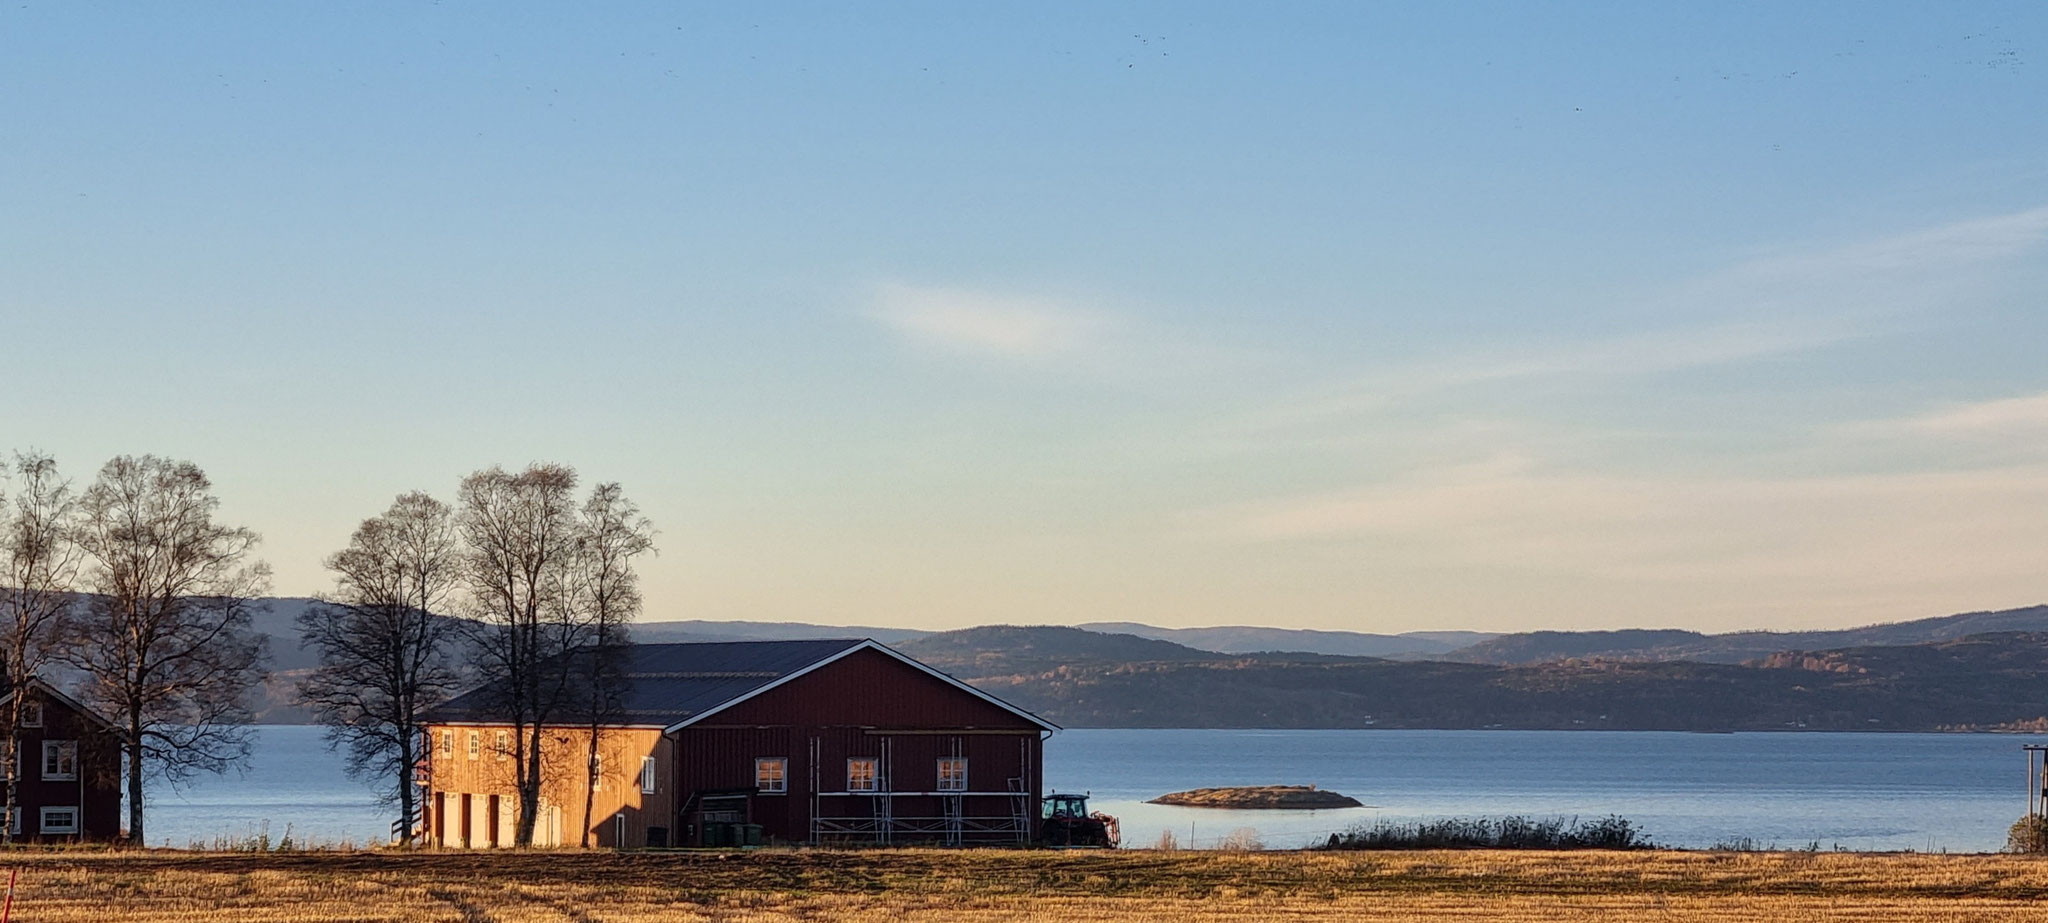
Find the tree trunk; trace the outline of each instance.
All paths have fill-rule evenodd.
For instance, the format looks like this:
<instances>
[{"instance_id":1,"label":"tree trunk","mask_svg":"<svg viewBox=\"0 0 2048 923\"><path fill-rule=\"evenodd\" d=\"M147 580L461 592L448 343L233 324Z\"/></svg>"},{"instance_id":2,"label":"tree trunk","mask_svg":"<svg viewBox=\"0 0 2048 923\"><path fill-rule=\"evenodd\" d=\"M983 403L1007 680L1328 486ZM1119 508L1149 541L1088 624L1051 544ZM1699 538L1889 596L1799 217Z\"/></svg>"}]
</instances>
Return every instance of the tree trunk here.
<instances>
[{"instance_id":1,"label":"tree trunk","mask_svg":"<svg viewBox=\"0 0 2048 923\"><path fill-rule=\"evenodd\" d=\"M540 775L540 728L535 726L529 740L529 746L517 785L520 808L519 822L515 834L515 845L519 847L532 847L539 808L541 780Z\"/></svg>"},{"instance_id":2,"label":"tree trunk","mask_svg":"<svg viewBox=\"0 0 2048 923\"><path fill-rule=\"evenodd\" d=\"M584 803L582 815L582 834L580 846L589 849L592 845L591 815L594 809L594 796L599 783L598 773L599 729L594 723L590 728L590 741L586 761L586 770L589 782L584 793Z\"/></svg>"},{"instance_id":3,"label":"tree trunk","mask_svg":"<svg viewBox=\"0 0 2048 923\"><path fill-rule=\"evenodd\" d=\"M146 844L144 829L143 756L144 736L139 714L131 711L127 739L128 756L126 769L129 807L129 839L132 844L139 847Z\"/></svg>"},{"instance_id":4,"label":"tree trunk","mask_svg":"<svg viewBox=\"0 0 2048 923\"><path fill-rule=\"evenodd\" d=\"M17 730L7 741L5 756L8 760L5 765L7 773L4 814L0 815L0 843L12 843L14 839L14 820L19 810L18 793L18 781L20 774L16 767L20 764L19 753L20 747L19 734Z\"/></svg>"},{"instance_id":5,"label":"tree trunk","mask_svg":"<svg viewBox=\"0 0 2048 923\"><path fill-rule=\"evenodd\" d=\"M415 784L415 742L409 732L399 735L400 757L402 769L399 790L401 805L401 822L400 845L410 847L414 842L414 823L417 794Z\"/></svg>"}]
</instances>

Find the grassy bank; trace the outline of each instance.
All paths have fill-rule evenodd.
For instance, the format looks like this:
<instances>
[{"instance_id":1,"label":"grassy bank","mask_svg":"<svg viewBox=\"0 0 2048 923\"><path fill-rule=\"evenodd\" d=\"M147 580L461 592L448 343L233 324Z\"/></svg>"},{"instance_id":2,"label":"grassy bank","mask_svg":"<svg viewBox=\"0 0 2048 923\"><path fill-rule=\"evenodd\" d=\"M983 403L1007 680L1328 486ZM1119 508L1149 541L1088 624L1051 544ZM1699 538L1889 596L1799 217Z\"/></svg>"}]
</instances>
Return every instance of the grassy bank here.
<instances>
[{"instance_id":1,"label":"grassy bank","mask_svg":"<svg viewBox=\"0 0 2048 923\"><path fill-rule=\"evenodd\" d=\"M15 919L58 922L276 920L300 923L421 920L478 923L698 920L994 921L1023 919L1212 921L1386 919L1540 921L1544 923L1624 919L1695 920L2048 920L2048 863L2021 857L1762 853L1464 851L1377 853L1048 852L907 850L876 852L764 851L740 855L567 853L283 854L68 853L0 855L0 862L21 872Z\"/></svg>"}]
</instances>

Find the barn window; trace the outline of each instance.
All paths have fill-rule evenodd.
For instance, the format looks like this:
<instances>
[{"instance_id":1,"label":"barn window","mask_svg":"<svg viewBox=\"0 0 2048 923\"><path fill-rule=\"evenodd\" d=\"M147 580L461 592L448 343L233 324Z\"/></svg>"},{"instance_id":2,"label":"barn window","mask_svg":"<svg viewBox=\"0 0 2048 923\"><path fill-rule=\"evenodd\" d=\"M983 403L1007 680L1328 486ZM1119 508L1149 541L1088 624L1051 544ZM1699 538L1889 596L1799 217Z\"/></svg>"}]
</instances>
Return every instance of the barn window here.
<instances>
[{"instance_id":1,"label":"barn window","mask_svg":"<svg viewBox=\"0 0 2048 923\"><path fill-rule=\"evenodd\" d=\"M505 761L509 756L511 751L509 733L501 730L496 732L494 740L494 750L499 761Z\"/></svg>"},{"instance_id":2,"label":"barn window","mask_svg":"<svg viewBox=\"0 0 2048 923\"><path fill-rule=\"evenodd\" d=\"M847 791L852 792L872 792L878 790L878 773L877 760L873 758L855 758L847 760Z\"/></svg>"},{"instance_id":3,"label":"barn window","mask_svg":"<svg viewBox=\"0 0 2048 923\"><path fill-rule=\"evenodd\" d=\"M39 728L43 726L44 716L43 705L39 702L26 702L22 704L20 726L26 728Z\"/></svg>"},{"instance_id":4,"label":"barn window","mask_svg":"<svg viewBox=\"0 0 2048 923\"><path fill-rule=\"evenodd\" d=\"M481 752L481 734L477 731L472 731L468 733L467 748L467 755L469 760L476 760L480 758Z\"/></svg>"},{"instance_id":5,"label":"barn window","mask_svg":"<svg viewBox=\"0 0 2048 923\"><path fill-rule=\"evenodd\" d=\"M764 793L782 793L787 791L787 758L757 758L755 761L757 790Z\"/></svg>"},{"instance_id":6,"label":"barn window","mask_svg":"<svg viewBox=\"0 0 2048 923\"><path fill-rule=\"evenodd\" d=\"M453 750L453 731L443 729L440 733L440 752L443 757L452 758Z\"/></svg>"},{"instance_id":7,"label":"barn window","mask_svg":"<svg viewBox=\"0 0 2048 923\"><path fill-rule=\"evenodd\" d=\"M967 791L967 759L958 757L938 759L937 766L938 791Z\"/></svg>"},{"instance_id":8,"label":"barn window","mask_svg":"<svg viewBox=\"0 0 2048 923\"><path fill-rule=\"evenodd\" d=\"M589 767L591 774L591 790L600 791L603 772L603 757L601 752L592 753Z\"/></svg>"},{"instance_id":9,"label":"barn window","mask_svg":"<svg viewBox=\"0 0 2048 923\"><path fill-rule=\"evenodd\" d=\"M70 740L52 740L43 742L43 766L42 779L46 781L69 781L77 779L77 742Z\"/></svg>"},{"instance_id":10,"label":"barn window","mask_svg":"<svg viewBox=\"0 0 2048 923\"><path fill-rule=\"evenodd\" d=\"M79 832L78 821L78 809L72 806L58 807L47 806L40 809L39 832L46 834L75 834Z\"/></svg>"},{"instance_id":11,"label":"barn window","mask_svg":"<svg viewBox=\"0 0 2048 923\"><path fill-rule=\"evenodd\" d=\"M642 793L649 794L656 792L656 759L650 756L643 758L640 780L640 788Z\"/></svg>"}]
</instances>

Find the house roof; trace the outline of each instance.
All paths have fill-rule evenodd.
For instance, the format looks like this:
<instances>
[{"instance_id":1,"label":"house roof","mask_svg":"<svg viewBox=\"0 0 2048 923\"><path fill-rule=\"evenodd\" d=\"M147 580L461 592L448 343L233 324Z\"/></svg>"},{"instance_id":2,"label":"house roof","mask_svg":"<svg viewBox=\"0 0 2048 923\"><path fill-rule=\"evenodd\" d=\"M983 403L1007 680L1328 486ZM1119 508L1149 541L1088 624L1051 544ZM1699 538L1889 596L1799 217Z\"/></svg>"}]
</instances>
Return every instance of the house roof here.
<instances>
[{"instance_id":1,"label":"house roof","mask_svg":"<svg viewBox=\"0 0 2048 923\"><path fill-rule=\"evenodd\" d=\"M39 690L46 696L64 705L70 709L107 728L117 728L118 725L38 676L32 679L28 685ZM13 699L14 692L10 691L0 697L0 705L4 705Z\"/></svg>"},{"instance_id":2,"label":"house roof","mask_svg":"<svg viewBox=\"0 0 2048 923\"><path fill-rule=\"evenodd\" d=\"M625 649L624 673L629 681L617 724L678 729L861 650L877 650L1051 731L1058 727L870 639L812 639L808 640L634 644ZM468 692L431 711L426 720L439 723L494 723L488 688Z\"/></svg>"}]
</instances>

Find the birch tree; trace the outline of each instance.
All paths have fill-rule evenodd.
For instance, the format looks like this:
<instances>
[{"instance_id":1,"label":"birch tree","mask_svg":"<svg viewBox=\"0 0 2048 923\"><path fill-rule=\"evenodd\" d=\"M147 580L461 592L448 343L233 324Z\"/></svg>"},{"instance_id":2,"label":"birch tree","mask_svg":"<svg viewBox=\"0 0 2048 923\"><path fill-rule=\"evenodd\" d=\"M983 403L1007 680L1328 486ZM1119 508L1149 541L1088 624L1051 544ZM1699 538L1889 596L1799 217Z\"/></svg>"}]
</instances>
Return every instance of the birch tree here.
<instances>
[{"instance_id":1,"label":"birch tree","mask_svg":"<svg viewBox=\"0 0 2048 923\"><path fill-rule=\"evenodd\" d=\"M447 616L461 577L460 547L450 507L423 492L400 495L386 512L360 524L346 549L327 558L326 565L338 575L334 594L299 615L302 644L316 651L320 663L298 686L300 697L327 727L329 748L346 750L347 769L355 778L383 781L384 800L399 807L400 817L394 828L403 844L412 844L419 796L413 770L422 753L422 714L452 694L461 678L455 655L461 639L458 621Z\"/></svg>"},{"instance_id":2,"label":"birch tree","mask_svg":"<svg viewBox=\"0 0 2048 923\"><path fill-rule=\"evenodd\" d=\"M519 808L514 845L531 846L540 807L543 773L542 741L548 729L572 721L577 705L571 655L593 639L572 598L573 569L579 549L580 524L574 497L576 471L562 465L536 464L514 475L496 466L465 477L459 491L457 522L464 544L463 569L478 665L487 677L485 687L500 718L512 726L513 781Z\"/></svg>"},{"instance_id":3,"label":"birch tree","mask_svg":"<svg viewBox=\"0 0 2048 923\"><path fill-rule=\"evenodd\" d=\"M19 806L18 773L11 770L24 764L20 751L24 708L31 704L30 685L48 668L61 646L74 600L80 553L74 539L76 499L51 457L33 452L13 456L13 497L0 499L0 610L1 678L13 693L0 717L5 727L5 744L0 746L0 765L10 769L6 773L4 808L0 808L0 842L12 842Z\"/></svg>"},{"instance_id":4,"label":"birch tree","mask_svg":"<svg viewBox=\"0 0 2048 923\"><path fill-rule=\"evenodd\" d=\"M262 638L250 631L251 599L268 589L268 567L251 556L259 537L250 530L215 522L219 502L206 475L193 463L146 456L120 456L108 462L79 500L78 544L84 555L83 589L89 590L65 658L86 675L86 697L117 721L125 754L130 839L145 842L145 774L177 781L197 772L219 772L246 763L250 742L246 696L264 678Z\"/></svg>"},{"instance_id":5,"label":"birch tree","mask_svg":"<svg viewBox=\"0 0 2048 923\"><path fill-rule=\"evenodd\" d=\"M590 634L589 646L580 659L584 673L581 684L588 727L586 773L592 784L586 788L582 845L589 848L593 834L590 822L601 767L600 744L604 729L620 715L629 680L623 670L630 623L636 619L642 604L633 559L653 549L653 527L615 481L597 486L582 508L571 601Z\"/></svg>"}]
</instances>

